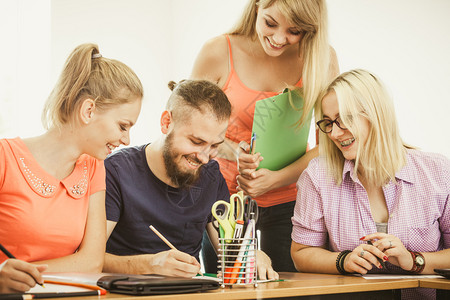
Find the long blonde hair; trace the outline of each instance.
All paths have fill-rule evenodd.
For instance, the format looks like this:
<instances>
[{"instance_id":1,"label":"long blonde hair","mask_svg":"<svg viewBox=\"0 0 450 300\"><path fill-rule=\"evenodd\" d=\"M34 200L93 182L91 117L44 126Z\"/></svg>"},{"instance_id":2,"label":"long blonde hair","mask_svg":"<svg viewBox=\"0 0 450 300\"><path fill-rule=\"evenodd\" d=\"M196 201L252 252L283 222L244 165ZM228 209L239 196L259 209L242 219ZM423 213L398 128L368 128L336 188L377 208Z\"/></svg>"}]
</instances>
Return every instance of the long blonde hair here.
<instances>
[{"instance_id":1,"label":"long blonde hair","mask_svg":"<svg viewBox=\"0 0 450 300\"><path fill-rule=\"evenodd\" d=\"M366 118L369 123L369 130L366 144L358 143L354 169L355 173L360 166L363 171L363 175L367 183L377 186L383 186L391 180L395 182L395 175L406 163L406 148L412 148L403 142L400 136L393 103L385 87L379 78L366 70L356 69L340 75L321 93L316 111L316 119L323 119L323 114L321 103L323 98L329 93L335 91L339 107L339 115L346 128L351 132L356 140L361 140L361 129L357 118ZM319 141L319 147L320 153L326 156L327 164L337 183L341 184L345 159L342 153L326 133L320 132Z\"/></svg>"},{"instance_id":2,"label":"long blonde hair","mask_svg":"<svg viewBox=\"0 0 450 300\"><path fill-rule=\"evenodd\" d=\"M314 106L319 94L329 82L330 58L330 48L328 40L328 29L327 10L325 1L319 0L250 0L242 16L230 33L230 34L247 36L253 40L257 38L256 25L257 13L258 7L265 8L276 5L289 22L295 25L303 34L299 47L299 54L303 59L304 64L302 72L303 90L303 95L305 102L302 115L299 120L298 124L301 125L307 118Z\"/></svg>"},{"instance_id":3,"label":"long blonde hair","mask_svg":"<svg viewBox=\"0 0 450 300\"><path fill-rule=\"evenodd\" d=\"M47 100L45 104L41 119L44 126L47 129L54 127L59 128L64 124L74 124L77 119L76 112L84 100L90 98L95 101L96 109L103 110L113 105L128 103L138 98L143 98L143 88L139 79L132 69L123 63L116 60L101 57L97 44L82 44L75 48L66 61L65 65L57 83Z\"/></svg>"}]
</instances>

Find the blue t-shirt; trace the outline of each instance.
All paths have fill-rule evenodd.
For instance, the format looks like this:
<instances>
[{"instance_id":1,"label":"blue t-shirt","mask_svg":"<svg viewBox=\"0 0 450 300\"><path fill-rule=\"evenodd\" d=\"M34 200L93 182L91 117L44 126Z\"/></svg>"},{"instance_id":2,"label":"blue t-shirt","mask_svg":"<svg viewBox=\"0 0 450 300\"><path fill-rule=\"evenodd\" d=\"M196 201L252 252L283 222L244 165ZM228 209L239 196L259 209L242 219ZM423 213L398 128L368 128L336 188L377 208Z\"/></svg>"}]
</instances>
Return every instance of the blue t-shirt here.
<instances>
[{"instance_id":1,"label":"blue t-shirt","mask_svg":"<svg viewBox=\"0 0 450 300\"><path fill-rule=\"evenodd\" d=\"M107 242L106 251L111 254L122 255L153 254L170 249L148 226L152 225L163 235L179 250L198 258L201 247L202 235L208 222L212 222L211 207L216 200L229 200L229 192L225 181L220 171L218 163L213 160L203 166L199 180L190 188L179 189L171 187L160 180L154 175L148 166L145 151L146 145L120 149L105 159L106 177L106 211L107 219L117 223Z\"/></svg>"}]
</instances>

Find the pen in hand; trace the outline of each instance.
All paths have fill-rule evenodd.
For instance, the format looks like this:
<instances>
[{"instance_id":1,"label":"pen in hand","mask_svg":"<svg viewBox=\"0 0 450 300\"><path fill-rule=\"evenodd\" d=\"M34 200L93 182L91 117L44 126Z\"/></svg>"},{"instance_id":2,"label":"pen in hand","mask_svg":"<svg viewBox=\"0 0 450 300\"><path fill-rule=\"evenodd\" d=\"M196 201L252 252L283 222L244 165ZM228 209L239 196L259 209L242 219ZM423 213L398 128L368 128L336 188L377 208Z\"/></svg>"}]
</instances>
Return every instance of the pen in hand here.
<instances>
[{"instance_id":1,"label":"pen in hand","mask_svg":"<svg viewBox=\"0 0 450 300\"><path fill-rule=\"evenodd\" d=\"M256 135L257 134L253 133L251 139L250 145L250 149L249 153L252 154L254 154L255 150Z\"/></svg>"},{"instance_id":2,"label":"pen in hand","mask_svg":"<svg viewBox=\"0 0 450 300\"><path fill-rule=\"evenodd\" d=\"M149 227L162 241L172 249L175 250L177 250L175 246L174 246L152 225L149 226ZM203 274L200 270L199 273L202 277L203 275Z\"/></svg>"},{"instance_id":3,"label":"pen in hand","mask_svg":"<svg viewBox=\"0 0 450 300\"><path fill-rule=\"evenodd\" d=\"M16 257L12 254L1 244L0 245L0 249L8 258L12 259L16 259ZM39 283L36 281L37 284L45 288L44 284Z\"/></svg>"},{"instance_id":4,"label":"pen in hand","mask_svg":"<svg viewBox=\"0 0 450 300\"><path fill-rule=\"evenodd\" d=\"M377 256L376 257L378 261L381 265L383 269L386 269L386 267L385 263L382 259ZM370 245L374 245L373 244L370 240L366 242L368 243L366 244Z\"/></svg>"}]
</instances>

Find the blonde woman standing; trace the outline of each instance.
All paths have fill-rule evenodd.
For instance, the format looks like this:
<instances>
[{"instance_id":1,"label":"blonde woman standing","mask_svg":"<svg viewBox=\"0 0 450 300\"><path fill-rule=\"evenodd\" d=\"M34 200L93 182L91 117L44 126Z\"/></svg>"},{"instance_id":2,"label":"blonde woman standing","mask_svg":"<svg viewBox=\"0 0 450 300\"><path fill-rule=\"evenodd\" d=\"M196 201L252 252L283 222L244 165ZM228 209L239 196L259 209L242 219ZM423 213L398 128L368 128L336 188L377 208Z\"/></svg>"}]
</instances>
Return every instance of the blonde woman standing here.
<instances>
[{"instance_id":1,"label":"blonde woman standing","mask_svg":"<svg viewBox=\"0 0 450 300\"><path fill-rule=\"evenodd\" d=\"M257 227L262 231L261 248L271 257L275 271L294 271L295 269L289 255L290 244L291 222L296 192L295 182L310 160L318 154L317 149L313 149L293 163L278 171L272 171L263 168L255 171L263 157L259 153L252 155L248 153L253 121L255 101L276 95L288 86L302 89L305 107L300 123L304 121L308 113L312 110L319 92L331 79L339 73L336 55L328 43L327 16L325 1L317 0L251 0L234 29L229 33L212 39L205 44L198 56L191 77L211 80L216 83L224 90L232 104L233 110L226 136L226 142L221 148L217 159L231 193L241 190L256 199L260 208Z\"/></svg>"},{"instance_id":2,"label":"blonde woman standing","mask_svg":"<svg viewBox=\"0 0 450 300\"><path fill-rule=\"evenodd\" d=\"M46 102L42 117L47 131L41 136L26 138L0 139L0 243L18 259L10 259L0 252L0 293L23 292L43 281L41 274L44 270L55 272L102 272L106 238L105 195L105 172L103 161L117 146L129 144L129 130L136 122L140 112L143 90L140 80L130 68L121 62L102 57L96 44L84 44L79 46L70 54L57 84Z\"/></svg>"}]
</instances>

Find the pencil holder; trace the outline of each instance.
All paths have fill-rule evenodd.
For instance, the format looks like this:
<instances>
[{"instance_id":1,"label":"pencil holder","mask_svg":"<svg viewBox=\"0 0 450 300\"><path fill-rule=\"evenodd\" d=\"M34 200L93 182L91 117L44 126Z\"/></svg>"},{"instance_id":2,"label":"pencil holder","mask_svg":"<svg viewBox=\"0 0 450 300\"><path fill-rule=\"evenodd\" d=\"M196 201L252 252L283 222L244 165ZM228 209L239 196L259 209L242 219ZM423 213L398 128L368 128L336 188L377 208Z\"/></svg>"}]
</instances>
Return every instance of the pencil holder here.
<instances>
[{"instance_id":1,"label":"pencil holder","mask_svg":"<svg viewBox=\"0 0 450 300\"><path fill-rule=\"evenodd\" d=\"M257 286L257 263L256 259L257 247L257 238L237 238L231 239L219 238L220 248L219 246L218 261L218 273L221 274L221 285L224 289L225 286L244 285L251 285Z\"/></svg>"}]
</instances>

